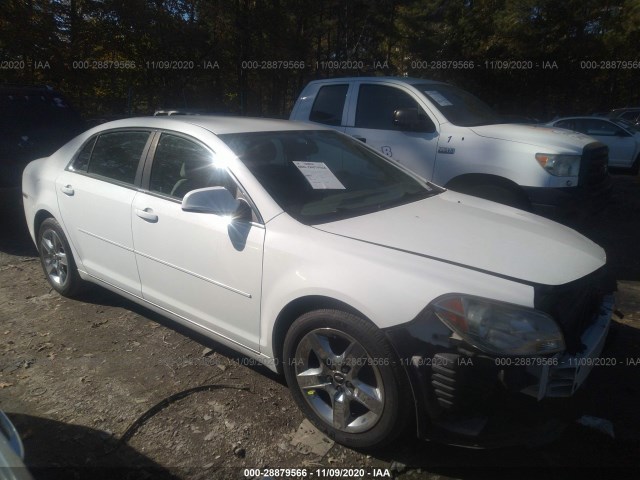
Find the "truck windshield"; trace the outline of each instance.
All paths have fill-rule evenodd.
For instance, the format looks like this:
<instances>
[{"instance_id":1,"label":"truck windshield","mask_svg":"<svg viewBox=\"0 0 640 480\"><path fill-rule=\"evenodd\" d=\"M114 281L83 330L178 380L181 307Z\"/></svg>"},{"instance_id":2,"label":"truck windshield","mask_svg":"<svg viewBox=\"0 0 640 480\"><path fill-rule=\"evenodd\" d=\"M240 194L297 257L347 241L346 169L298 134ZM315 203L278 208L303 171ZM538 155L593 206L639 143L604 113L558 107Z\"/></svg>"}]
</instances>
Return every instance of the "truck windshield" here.
<instances>
[{"instance_id":1,"label":"truck windshield","mask_svg":"<svg viewBox=\"0 0 640 480\"><path fill-rule=\"evenodd\" d=\"M467 127L494 124L503 123L502 118L496 113L485 103L471 94L459 88L445 84L426 84L424 85L414 85L414 87L421 91L442 114L446 117L448 121L455 125Z\"/></svg>"},{"instance_id":2,"label":"truck windshield","mask_svg":"<svg viewBox=\"0 0 640 480\"><path fill-rule=\"evenodd\" d=\"M318 224L366 214L420 200L444 191L443 189L411 175L394 165L383 156L368 148L360 142L332 131L284 131L240 133L218 135L229 146L283 210L304 224Z\"/></svg>"}]
</instances>

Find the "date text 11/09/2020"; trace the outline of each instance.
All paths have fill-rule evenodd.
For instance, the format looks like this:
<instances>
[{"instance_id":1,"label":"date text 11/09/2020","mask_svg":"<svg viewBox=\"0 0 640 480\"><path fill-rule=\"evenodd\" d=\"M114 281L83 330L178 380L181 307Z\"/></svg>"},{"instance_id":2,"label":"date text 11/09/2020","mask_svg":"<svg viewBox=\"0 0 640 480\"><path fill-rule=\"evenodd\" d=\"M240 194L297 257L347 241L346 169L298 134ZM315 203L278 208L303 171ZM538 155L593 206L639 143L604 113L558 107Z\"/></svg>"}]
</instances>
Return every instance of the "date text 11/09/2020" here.
<instances>
[{"instance_id":1,"label":"date text 11/09/2020","mask_svg":"<svg viewBox=\"0 0 640 480\"><path fill-rule=\"evenodd\" d=\"M248 357L231 358L214 356L204 356L195 358L189 356L178 359L175 363L181 365L209 366L222 365L231 365L235 364L248 367L252 367L262 365L290 365L299 366L303 365L303 361L295 358L281 360L277 358L267 358L260 360ZM328 366L334 365L342 367L384 366L395 365L395 361L385 357L379 358L346 358L341 361L339 366L335 360L329 359L326 360ZM416 356L409 358L399 358L398 363L403 366L447 366L451 364L452 360L448 360L440 357L425 357ZM473 359L468 357L459 357L454 362L459 366L473 367Z\"/></svg>"},{"instance_id":2,"label":"date text 11/09/2020","mask_svg":"<svg viewBox=\"0 0 640 480\"><path fill-rule=\"evenodd\" d=\"M289 359L282 361L278 359L265 359L260 361L249 357L231 358L225 358L204 356L199 358L187 357L181 358L177 363L181 365L211 366L236 364L248 367L271 364L276 365L282 364L295 365L301 365L301 360ZM573 357L566 360L568 366L581 367L586 366L591 367L600 366L609 367L622 366L631 367L640 366L640 357L627 357L620 359L613 357ZM415 356L410 358L400 358L399 363L403 366L445 366L450 366L453 361L460 367L474 367L473 357L459 357L454 360L450 360L442 357L425 357ZM561 363L558 357L498 357L493 360L497 366L515 367L546 366L557 366ZM357 358L351 359L347 358L343 360L340 366L361 367L366 365L373 366L384 366L393 365L393 361L387 358ZM332 360L328 358L327 363L331 366Z\"/></svg>"},{"instance_id":3,"label":"date text 11/09/2020","mask_svg":"<svg viewBox=\"0 0 640 480\"><path fill-rule=\"evenodd\" d=\"M321 467L316 469L302 468L248 468L243 470L243 476L246 478L272 478L295 479L318 478L343 478L347 479L378 478L392 478L390 469L384 468L329 468Z\"/></svg>"}]
</instances>

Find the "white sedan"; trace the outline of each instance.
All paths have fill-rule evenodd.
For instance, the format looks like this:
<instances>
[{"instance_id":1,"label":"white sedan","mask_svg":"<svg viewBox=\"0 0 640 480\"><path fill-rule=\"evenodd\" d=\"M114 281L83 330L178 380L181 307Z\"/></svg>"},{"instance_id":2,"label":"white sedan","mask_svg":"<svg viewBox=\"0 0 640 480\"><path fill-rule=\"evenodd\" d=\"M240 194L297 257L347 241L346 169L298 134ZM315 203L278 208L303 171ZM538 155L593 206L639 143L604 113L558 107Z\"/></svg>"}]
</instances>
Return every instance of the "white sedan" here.
<instances>
[{"instance_id":1,"label":"white sedan","mask_svg":"<svg viewBox=\"0 0 640 480\"><path fill-rule=\"evenodd\" d=\"M621 118L610 118L594 116L584 116L580 117L568 117L560 118L548 123L547 126L572 130L588 135L608 146L609 150L609 166L627 169L636 176L640 171L640 131L637 126Z\"/></svg>"},{"instance_id":2,"label":"white sedan","mask_svg":"<svg viewBox=\"0 0 640 480\"><path fill-rule=\"evenodd\" d=\"M605 272L605 251L575 231L523 211L446 190L425 181L356 140L331 130L294 122L227 117L186 116L135 118L103 124L78 136L50 157L31 162L23 174L25 216L49 283L62 295L75 295L86 282L99 284L208 336L285 375L295 401L312 422L330 437L350 447L380 447L414 424L419 436L468 445L537 441L557 424L543 413L547 397L570 397L581 385L602 348L610 324L613 285Z\"/></svg>"}]
</instances>

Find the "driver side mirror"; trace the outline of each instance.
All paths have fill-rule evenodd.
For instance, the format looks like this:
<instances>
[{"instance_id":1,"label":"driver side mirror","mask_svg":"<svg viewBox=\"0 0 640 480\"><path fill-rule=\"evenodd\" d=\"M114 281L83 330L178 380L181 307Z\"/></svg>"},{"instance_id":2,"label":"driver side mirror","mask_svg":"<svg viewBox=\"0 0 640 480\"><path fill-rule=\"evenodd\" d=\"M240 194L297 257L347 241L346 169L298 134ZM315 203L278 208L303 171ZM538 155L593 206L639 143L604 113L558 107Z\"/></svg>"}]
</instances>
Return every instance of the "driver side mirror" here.
<instances>
[{"instance_id":1,"label":"driver side mirror","mask_svg":"<svg viewBox=\"0 0 640 480\"><path fill-rule=\"evenodd\" d=\"M424 113L420 113L417 108L401 108L394 111L393 118L393 124L401 130L417 132L432 133L436 131L435 126L431 121Z\"/></svg>"},{"instance_id":2,"label":"driver side mirror","mask_svg":"<svg viewBox=\"0 0 640 480\"><path fill-rule=\"evenodd\" d=\"M252 217L252 209L244 199L237 199L224 187L218 186L193 190L187 193L182 201L182 210L189 212L214 214L220 216L232 216L234 220L245 220L250 221Z\"/></svg>"}]
</instances>

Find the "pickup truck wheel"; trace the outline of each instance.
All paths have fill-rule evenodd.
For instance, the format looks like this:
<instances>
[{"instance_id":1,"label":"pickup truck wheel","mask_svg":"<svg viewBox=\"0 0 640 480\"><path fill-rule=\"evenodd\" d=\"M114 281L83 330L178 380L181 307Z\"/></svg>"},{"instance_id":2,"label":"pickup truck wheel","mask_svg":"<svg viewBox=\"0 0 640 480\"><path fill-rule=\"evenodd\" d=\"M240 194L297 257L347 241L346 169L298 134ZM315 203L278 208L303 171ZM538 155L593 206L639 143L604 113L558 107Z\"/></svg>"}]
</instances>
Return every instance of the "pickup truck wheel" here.
<instances>
[{"instance_id":1,"label":"pickup truck wheel","mask_svg":"<svg viewBox=\"0 0 640 480\"><path fill-rule=\"evenodd\" d=\"M60 294L67 297L73 297L79 292L84 284L77 271L76 265L68 242L65 235L57 221L52 218L47 218L42 223L39 229L37 243L41 264L49 284Z\"/></svg>"},{"instance_id":2,"label":"pickup truck wheel","mask_svg":"<svg viewBox=\"0 0 640 480\"><path fill-rule=\"evenodd\" d=\"M497 184L480 184L478 185L469 185L455 190L460 192L513 207L527 211L531 211L531 205L525 194L513 188Z\"/></svg>"},{"instance_id":3,"label":"pickup truck wheel","mask_svg":"<svg viewBox=\"0 0 640 480\"><path fill-rule=\"evenodd\" d=\"M391 441L405 429L412 409L407 377L387 339L377 327L355 315L336 310L316 310L303 315L294 322L286 335L284 346L284 373L293 397L299 407L315 426L335 441L352 448L368 448L379 447Z\"/></svg>"}]
</instances>

